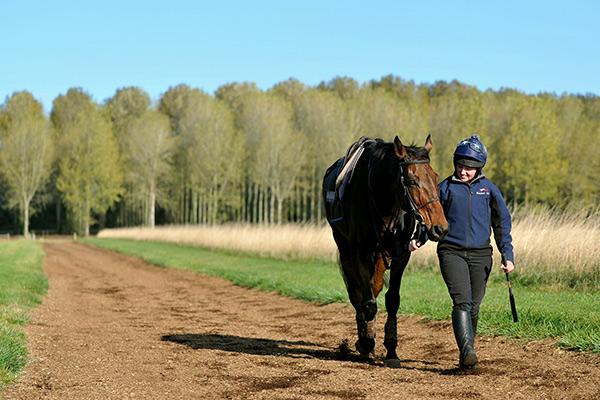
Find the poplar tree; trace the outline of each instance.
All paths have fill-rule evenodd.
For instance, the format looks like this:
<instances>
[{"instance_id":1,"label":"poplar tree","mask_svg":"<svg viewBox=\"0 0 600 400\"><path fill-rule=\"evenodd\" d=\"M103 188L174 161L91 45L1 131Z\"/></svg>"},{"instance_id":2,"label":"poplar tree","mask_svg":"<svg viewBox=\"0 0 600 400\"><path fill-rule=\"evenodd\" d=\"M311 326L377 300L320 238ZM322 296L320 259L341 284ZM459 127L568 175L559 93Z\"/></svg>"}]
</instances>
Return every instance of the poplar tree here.
<instances>
[{"instance_id":1,"label":"poplar tree","mask_svg":"<svg viewBox=\"0 0 600 400\"><path fill-rule=\"evenodd\" d=\"M61 151L59 156L57 186L74 221L76 231L84 236L89 236L92 213L103 213L115 202L122 191L122 169L117 144L112 131L109 116L100 109L82 89L70 89L66 95L59 96L54 102L52 116L59 131Z\"/></svg>"},{"instance_id":2,"label":"poplar tree","mask_svg":"<svg viewBox=\"0 0 600 400\"><path fill-rule=\"evenodd\" d=\"M283 223L283 204L291 195L297 179L304 164L305 150L305 143L301 134L294 129L292 121L292 109L290 104L284 100L271 93L257 93L244 97L244 105L239 119L240 127L246 136L250 147L255 149L249 153L252 171L258 183L270 191L269 202L269 224L274 222Z\"/></svg>"},{"instance_id":3,"label":"poplar tree","mask_svg":"<svg viewBox=\"0 0 600 400\"><path fill-rule=\"evenodd\" d=\"M168 118L156 111L145 111L144 113L133 119L124 128L122 143L123 155L126 173L125 175L128 186L136 196L145 197L147 208L146 225L154 229L155 224L155 212L159 179L167 174L169 170L169 164L172 148L172 140Z\"/></svg>"},{"instance_id":4,"label":"poplar tree","mask_svg":"<svg viewBox=\"0 0 600 400\"><path fill-rule=\"evenodd\" d=\"M345 150L358 134L352 128L346 105L339 97L328 91L323 91L311 89L302 93L294 103L294 108L296 128L304 136L306 145L306 165L303 169L304 173L302 177L307 181L306 187L308 198L304 206L305 210L299 212L302 220L306 220L306 215L310 210L310 219L315 222L321 221L322 211L321 185L324 172L336 159L343 155Z\"/></svg>"},{"instance_id":5,"label":"poplar tree","mask_svg":"<svg viewBox=\"0 0 600 400\"><path fill-rule=\"evenodd\" d=\"M8 190L6 194L10 204L18 209L23 228L23 234L27 239L29 236L29 219L35 210L31 207L33 198L42 188L49 177L53 154L53 144L50 123L44 114L42 105L28 92L23 91L13 94L4 104L1 111L3 115L0 127L0 135L2 142L0 157L1 173Z\"/></svg>"},{"instance_id":6,"label":"poplar tree","mask_svg":"<svg viewBox=\"0 0 600 400\"><path fill-rule=\"evenodd\" d=\"M149 110L151 101L147 92L137 87L125 87L117 90L115 94L106 103L106 108L110 114L114 133L116 137L123 160L127 159L127 155L128 149L124 146L129 133L127 130L128 124L142 115ZM149 209L148 196L145 191L141 189L138 181L130 179L133 176L128 172L129 168L124 165L125 171L124 192L119 201L115 206L115 211L118 216L119 223L126 226L139 224L143 223L148 224L148 219Z\"/></svg>"},{"instance_id":7,"label":"poplar tree","mask_svg":"<svg viewBox=\"0 0 600 400\"><path fill-rule=\"evenodd\" d=\"M180 85L168 90L161 98L159 109L171 120L171 128L176 138L175 165L178 174L174 181L174 188L179 195L181 208L179 214L182 222L196 223L201 222L213 224L217 222L219 213L227 207L240 208L239 191L243 169L242 169L244 142L236 133L232 112L223 103L201 91L184 85Z\"/></svg>"}]
</instances>

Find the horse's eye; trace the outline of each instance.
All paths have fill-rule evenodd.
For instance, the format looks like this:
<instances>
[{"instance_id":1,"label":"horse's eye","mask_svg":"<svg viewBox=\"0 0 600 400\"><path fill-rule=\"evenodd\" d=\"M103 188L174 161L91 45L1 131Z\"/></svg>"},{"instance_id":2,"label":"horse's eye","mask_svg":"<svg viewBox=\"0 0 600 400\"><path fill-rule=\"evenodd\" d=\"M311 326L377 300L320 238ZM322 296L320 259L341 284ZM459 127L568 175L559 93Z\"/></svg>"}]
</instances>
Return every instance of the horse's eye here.
<instances>
[{"instance_id":1,"label":"horse's eye","mask_svg":"<svg viewBox=\"0 0 600 400\"><path fill-rule=\"evenodd\" d=\"M408 177L406 182L408 186L419 186L419 182L418 181L415 177L409 176Z\"/></svg>"}]
</instances>

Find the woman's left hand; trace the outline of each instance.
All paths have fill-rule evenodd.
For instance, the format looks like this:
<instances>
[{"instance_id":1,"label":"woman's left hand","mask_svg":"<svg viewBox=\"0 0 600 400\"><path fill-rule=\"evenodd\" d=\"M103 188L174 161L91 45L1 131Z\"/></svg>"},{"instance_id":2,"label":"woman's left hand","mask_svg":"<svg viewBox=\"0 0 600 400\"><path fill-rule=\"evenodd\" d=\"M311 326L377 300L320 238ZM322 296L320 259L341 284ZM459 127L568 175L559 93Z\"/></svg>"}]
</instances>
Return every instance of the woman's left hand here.
<instances>
[{"instance_id":1,"label":"woman's left hand","mask_svg":"<svg viewBox=\"0 0 600 400\"><path fill-rule=\"evenodd\" d=\"M416 240L414 239L410 241L408 247L409 251L413 252L414 251L420 248L421 244Z\"/></svg>"},{"instance_id":2,"label":"woman's left hand","mask_svg":"<svg viewBox=\"0 0 600 400\"><path fill-rule=\"evenodd\" d=\"M509 260L506 260L501 267L501 268L505 273L509 273L513 271L515 267L513 262Z\"/></svg>"}]
</instances>

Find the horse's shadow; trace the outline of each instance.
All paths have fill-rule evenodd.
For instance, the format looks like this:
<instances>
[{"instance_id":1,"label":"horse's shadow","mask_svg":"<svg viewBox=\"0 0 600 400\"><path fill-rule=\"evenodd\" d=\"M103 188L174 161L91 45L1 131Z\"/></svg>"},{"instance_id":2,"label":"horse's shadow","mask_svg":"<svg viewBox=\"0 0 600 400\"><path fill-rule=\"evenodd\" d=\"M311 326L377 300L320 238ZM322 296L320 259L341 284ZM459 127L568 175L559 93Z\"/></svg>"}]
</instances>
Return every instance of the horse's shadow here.
<instances>
[{"instance_id":1,"label":"horse's shadow","mask_svg":"<svg viewBox=\"0 0 600 400\"><path fill-rule=\"evenodd\" d=\"M368 363L375 366L383 366L383 362L375 362L349 350L345 341L337 348L333 349L325 347L319 344L303 341L296 341L256 338L219 334L197 333L180 333L163 335L160 340L187 346L195 350L203 349L223 351L256 355L298 358L314 358L322 360L331 360L362 363ZM439 368L434 365L438 363L419 360L404 359L400 368L405 369L413 369L437 373L443 375L451 375L464 374L456 368L449 369Z\"/></svg>"},{"instance_id":2,"label":"horse's shadow","mask_svg":"<svg viewBox=\"0 0 600 400\"><path fill-rule=\"evenodd\" d=\"M303 341L278 340L246 337L218 334L203 334L181 333L179 334L170 334L162 336L161 340L188 346L193 349L202 349L217 350L255 355L261 355L282 356L296 358L315 358L325 360L348 360L354 356L350 354L344 354L338 350L326 348L319 344ZM356 361L359 361L358 356L356 356Z\"/></svg>"}]
</instances>

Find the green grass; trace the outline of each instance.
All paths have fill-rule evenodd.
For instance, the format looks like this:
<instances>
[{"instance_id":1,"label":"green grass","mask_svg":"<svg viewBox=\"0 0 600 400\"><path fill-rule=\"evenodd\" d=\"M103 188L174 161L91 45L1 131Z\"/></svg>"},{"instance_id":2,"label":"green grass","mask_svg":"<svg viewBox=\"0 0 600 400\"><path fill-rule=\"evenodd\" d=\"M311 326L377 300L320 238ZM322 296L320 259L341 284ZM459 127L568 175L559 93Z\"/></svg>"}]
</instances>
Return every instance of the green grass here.
<instances>
[{"instance_id":1,"label":"green grass","mask_svg":"<svg viewBox=\"0 0 600 400\"><path fill-rule=\"evenodd\" d=\"M151 242L117 239L101 239L93 238L84 242L141 258L155 265L187 269L208 275L222 277L242 286L253 287L317 303L347 302L347 295L336 264L313 261L283 261L249 255L160 242ZM539 287L513 285L520 321L516 324L512 322L508 298L508 292L503 276L495 270L490 280L481 311L479 331L487 335L501 335L519 339L530 340L554 338L562 348L600 353L600 292L537 286ZM428 319L441 320L448 319L451 311L451 302L440 274L433 269L413 268L409 266L403 278L401 313L419 315ZM383 309L383 296L379 296L380 309Z\"/></svg>"},{"instance_id":2,"label":"green grass","mask_svg":"<svg viewBox=\"0 0 600 400\"><path fill-rule=\"evenodd\" d=\"M0 387L12 381L25 365L27 360L27 348L23 325L28 322L30 310L40 303L48 287L47 280L42 270L43 252L39 244L32 241L21 240L0 242Z\"/></svg>"}]
</instances>

